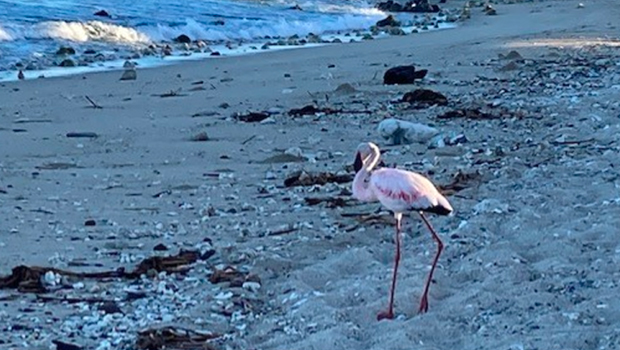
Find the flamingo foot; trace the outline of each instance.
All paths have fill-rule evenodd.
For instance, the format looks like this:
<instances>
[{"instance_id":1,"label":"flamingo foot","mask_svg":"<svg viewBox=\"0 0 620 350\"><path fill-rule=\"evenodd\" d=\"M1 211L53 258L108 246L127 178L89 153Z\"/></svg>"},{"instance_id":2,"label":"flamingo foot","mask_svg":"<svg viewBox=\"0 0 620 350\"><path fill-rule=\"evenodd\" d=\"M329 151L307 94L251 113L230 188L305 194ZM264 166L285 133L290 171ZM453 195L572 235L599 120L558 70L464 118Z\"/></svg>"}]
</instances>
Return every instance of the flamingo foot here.
<instances>
[{"instance_id":1,"label":"flamingo foot","mask_svg":"<svg viewBox=\"0 0 620 350\"><path fill-rule=\"evenodd\" d=\"M427 295L424 295L421 299L419 309L419 313L424 313L428 312L428 306Z\"/></svg>"},{"instance_id":2,"label":"flamingo foot","mask_svg":"<svg viewBox=\"0 0 620 350\"><path fill-rule=\"evenodd\" d=\"M386 310L388 311L383 311L378 313L377 316L377 321L380 321L384 319L390 319L390 320L394 318L394 315L392 310Z\"/></svg>"}]
</instances>

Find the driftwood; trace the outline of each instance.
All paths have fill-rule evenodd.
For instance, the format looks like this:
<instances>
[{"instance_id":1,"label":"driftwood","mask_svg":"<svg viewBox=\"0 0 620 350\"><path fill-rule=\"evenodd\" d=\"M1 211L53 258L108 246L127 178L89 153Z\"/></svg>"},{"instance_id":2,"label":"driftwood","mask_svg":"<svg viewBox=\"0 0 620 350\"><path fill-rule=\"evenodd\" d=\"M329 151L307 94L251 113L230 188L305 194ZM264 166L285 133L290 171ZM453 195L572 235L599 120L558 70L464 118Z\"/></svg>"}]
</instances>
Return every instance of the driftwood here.
<instances>
[{"instance_id":1,"label":"driftwood","mask_svg":"<svg viewBox=\"0 0 620 350\"><path fill-rule=\"evenodd\" d=\"M102 107L93 101L89 96L85 96L85 97L90 104L91 104L94 109L101 109L104 107Z\"/></svg>"},{"instance_id":2,"label":"driftwood","mask_svg":"<svg viewBox=\"0 0 620 350\"><path fill-rule=\"evenodd\" d=\"M20 292L27 293L43 293L48 291L42 281L46 273L51 272L64 276L88 279L97 279L120 278L135 279L151 270L158 272L165 271L171 273L183 273L190 269L189 265L197 261L200 257L199 251L185 251L181 250L177 255L173 256L162 257L158 256L145 259L132 271L126 272L124 268L119 268L113 271L95 272L76 272L49 267L31 266L20 265L13 268L11 275L0 277L0 289L16 289Z\"/></svg>"},{"instance_id":3,"label":"driftwood","mask_svg":"<svg viewBox=\"0 0 620 350\"><path fill-rule=\"evenodd\" d=\"M284 183L285 187L305 186L320 185L324 185L328 183L347 183L353 181L353 176L349 174L345 174L339 175L327 172L322 172L311 174L304 171L297 171L292 174L285 179Z\"/></svg>"},{"instance_id":4,"label":"driftwood","mask_svg":"<svg viewBox=\"0 0 620 350\"><path fill-rule=\"evenodd\" d=\"M161 350L165 349L192 350L215 350L216 348L207 342L221 336L221 335L208 332L203 332L175 327L165 327L156 329L148 329L139 332L135 345L136 349L147 350Z\"/></svg>"},{"instance_id":5,"label":"driftwood","mask_svg":"<svg viewBox=\"0 0 620 350\"><path fill-rule=\"evenodd\" d=\"M292 109L288 112L289 116L297 117L301 116L310 115L315 115L318 113L329 115L334 114L371 114L373 111L365 110L352 110L334 109L326 107L327 108L318 108L313 105L307 105L301 108Z\"/></svg>"},{"instance_id":6,"label":"driftwood","mask_svg":"<svg viewBox=\"0 0 620 350\"><path fill-rule=\"evenodd\" d=\"M244 282L260 282L259 276L240 271L232 266L227 266L221 270L213 267L213 271L209 279L209 281L214 284L225 282L229 282L231 287L241 287Z\"/></svg>"}]
</instances>

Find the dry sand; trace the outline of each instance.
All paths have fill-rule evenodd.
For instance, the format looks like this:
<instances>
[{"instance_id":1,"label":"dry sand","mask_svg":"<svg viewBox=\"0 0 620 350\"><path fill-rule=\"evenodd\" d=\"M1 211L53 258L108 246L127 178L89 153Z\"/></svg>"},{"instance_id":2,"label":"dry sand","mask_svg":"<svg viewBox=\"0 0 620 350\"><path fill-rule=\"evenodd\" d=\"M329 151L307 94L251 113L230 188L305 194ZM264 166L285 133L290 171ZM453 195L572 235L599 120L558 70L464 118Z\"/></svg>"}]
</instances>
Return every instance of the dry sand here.
<instances>
[{"instance_id":1,"label":"dry sand","mask_svg":"<svg viewBox=\"0 0 620 350\"><path fill-rule=\"evenodd\" d=\"M616 0L595 0L578 9L576 1L549 1L497 6L498 16L485 16L479 8L472 8L472 19L451 30L351 44L216 59L138 71L138 80L119 82L120 71L0 84L0 275L8 275L16 265L54 266L75 271L98 271L136 264L162 242L173 255L180 248L209 248L208 237L217 254L192 266L187 275L162 275L135 281L63 280L69 287L48 293L53 296L116 298L123 314L102 315L96 303L44 302L10 288L0 291L0 349L53 348L51 340L58 339L96 349L129 347L137 329L166 325L227 333L213 343L220 349L620 349L619 259L620 187L618 155L620 134L618 45L620 6ZM480 174L480 178L449 197L457 215L431 218L446 244L430 293L430 313L417 315L417 302L436 246L415 215L405 218L406 237L396 296L397 320L377 322L374 317L386 304L394 250L390 213L380 212L377 219L362 223L341 213L377 213L380 205L351 202L341 209L306 205L303 198L337 196L351 184L285 188L282 181L295 170L339 172L352 162L357 143L372 140L388 149L384 161L431 175L435 183L448 184L457 171ZM444 132L463 133L468 142L435 150L421 144L388 147L376 131L377 123L389 116L435 126ZM450 105L413 110L392 102L415 86L383 86L380 79L387 67L412 63L431 72L421 86L445 93ZM260 290L210 284L208 275L224 263L259 276ZM291 117L285 111L312 103L313 95L320 106L373 112ZM493 120L436 119L445 110L478 106L500 116ZM268 163L260 162L294 146L317 162ZM274 110L273 123L243 123L230 118L235 112ZM508 61L496 59L514 48L524 57L512 71L499 71ZM124 302L124 288L145 291L147 298ZM358 92L344 94L332 92L342 83L351 83ZM97 132L98 138L67 138L67 132ZM211 140L192 143L191 136L205 131ZM90 109L86 94L104 108ZM204 90L191 90L195 81L204 81ZM155 96L177 90L176 97ZM75 261L95 265L75 267ZM97 226L84 226L92 218Z\"/></svg>"}]
</instances>

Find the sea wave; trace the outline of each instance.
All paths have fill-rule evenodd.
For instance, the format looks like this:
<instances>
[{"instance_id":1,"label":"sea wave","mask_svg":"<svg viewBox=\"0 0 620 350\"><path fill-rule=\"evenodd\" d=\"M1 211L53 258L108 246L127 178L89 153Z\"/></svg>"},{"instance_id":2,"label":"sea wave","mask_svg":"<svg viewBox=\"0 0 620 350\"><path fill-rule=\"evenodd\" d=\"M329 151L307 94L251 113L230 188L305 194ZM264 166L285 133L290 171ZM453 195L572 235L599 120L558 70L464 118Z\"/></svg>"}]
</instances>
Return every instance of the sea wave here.
<instances>
[{"instance_id":1,"label":"sea wave","mask_svg":"<svg viewBox=\"0 0 620 350\"><path fill-rule=\"evenodd\" d=\"M0 28L0 40L10 41L22 39L28 40L35 39L43 39L66 40L76 42L98 41L123 44L142 43L148 43L152 41L147 35L133 28L123 26L99 21L89 21L85 22L71 21L47 21L34 24L20 24L6 25Z\"/></svg>"}]
</instances>

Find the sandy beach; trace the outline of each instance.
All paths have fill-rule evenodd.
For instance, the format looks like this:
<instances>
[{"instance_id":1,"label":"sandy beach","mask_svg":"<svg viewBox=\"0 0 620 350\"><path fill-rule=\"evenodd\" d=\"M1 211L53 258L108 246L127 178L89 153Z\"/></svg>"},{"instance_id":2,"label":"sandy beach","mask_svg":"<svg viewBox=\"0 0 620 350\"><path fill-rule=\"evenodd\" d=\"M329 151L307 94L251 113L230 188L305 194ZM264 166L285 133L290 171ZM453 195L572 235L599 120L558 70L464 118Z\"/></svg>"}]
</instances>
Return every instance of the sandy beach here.
<instances>
[{"instance_id":1,"label":"sandy beach","mask_svg":"<svg viewBox=\"0 0 620 350\"><path fill-rule=\"evenodd\" d=\"M0 83L0 287L0 349L60 349L55 340L89 349L138 349L138 332L166 327L197 331L196 339L208 338L212 349L377 349L492 349L513 350L620 349L619 261L620 189L619 163L620 139L620 4L611 0L523 2L493 5L498 15L486 16L481 7L471 7L471 18L453 29L346 44L211 59L137 71L137 80L121 81L119 71ZM386 306L394 252L393 217L377 203L365 204L351 199L350 182L286 187L284 181L297 171L351 175L355 147L365 140L382 146L385 164L423 173L443 188L456 213L449 217L428 216L446 245L430 289L429 313L417 314L418 303L436 246L417 215L406 215L403 254L396 293L396 319L378 322L375 315ZM388 117L429 125L460 141L430 148L428 142L392 145L377 133L377 124ZM200 256L187 263L156 264L135 275L99 277L71 275L62 272L131 271L149 256L174 256L181 250L196 250ZM414 85L383 85L383 75L389 67L412 64L430 73ZM448 98L448 105L422 106L399 102L404 93L422 88L440 92ZM56 268L21 284L9 278L18 266ZM322 113L291 117L289 110L314 104ZM248 112L268 112L269 117L261 122L240 121ZM449 0L446 6L461 8L465 2ZM446 116L450 111L471 111L462 115Z\"/></svg>"}]
</instances>

